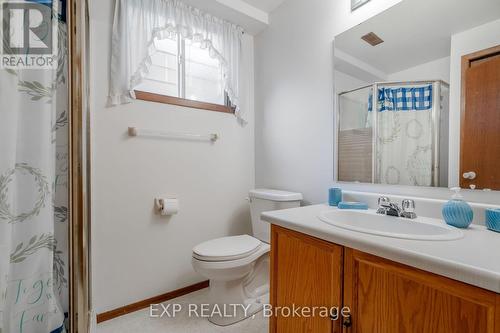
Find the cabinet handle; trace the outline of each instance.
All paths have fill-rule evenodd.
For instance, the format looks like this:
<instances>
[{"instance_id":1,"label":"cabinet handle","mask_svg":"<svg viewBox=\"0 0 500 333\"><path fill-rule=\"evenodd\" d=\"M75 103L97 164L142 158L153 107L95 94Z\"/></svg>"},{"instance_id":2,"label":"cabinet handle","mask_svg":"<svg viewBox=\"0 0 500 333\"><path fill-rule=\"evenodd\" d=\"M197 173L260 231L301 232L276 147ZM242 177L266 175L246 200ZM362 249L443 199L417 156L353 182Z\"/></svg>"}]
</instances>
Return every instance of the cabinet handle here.
<instances>
[{"instance_id":1,"label":"cabinet handle","mask_svg":"<svg viewBox=\"0 0 500 333\"><path fill-rule=\"evenodd\" d=\"M346 328L348 328L352 326L352 322L351 315L349 314L345 316L343 320L343 326Z\"/></svg>"}]
</instances>

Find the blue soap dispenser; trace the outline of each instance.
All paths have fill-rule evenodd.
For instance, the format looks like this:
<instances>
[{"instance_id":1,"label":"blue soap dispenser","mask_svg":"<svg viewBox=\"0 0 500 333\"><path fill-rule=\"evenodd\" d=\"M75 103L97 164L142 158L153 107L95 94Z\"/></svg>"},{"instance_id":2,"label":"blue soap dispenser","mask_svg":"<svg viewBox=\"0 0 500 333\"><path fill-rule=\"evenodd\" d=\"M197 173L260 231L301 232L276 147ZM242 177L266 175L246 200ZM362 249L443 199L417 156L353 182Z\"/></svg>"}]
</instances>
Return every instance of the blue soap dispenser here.
<instances>
[{"instance_id":1,"label":"blue soap dispenser","mask_svg":"<svg viewBox=\"0 0 500 333\"><path fill-rule=\"evenodd\" d=\"M445 221L448 224L458 228L468 228L472 222L473 218L473 211L470 205L465 201L460 193L460 187L455 187L450 189L455 192L451 200L444 204L442 210L442 214Z\"/></svg>"}]
</instances>

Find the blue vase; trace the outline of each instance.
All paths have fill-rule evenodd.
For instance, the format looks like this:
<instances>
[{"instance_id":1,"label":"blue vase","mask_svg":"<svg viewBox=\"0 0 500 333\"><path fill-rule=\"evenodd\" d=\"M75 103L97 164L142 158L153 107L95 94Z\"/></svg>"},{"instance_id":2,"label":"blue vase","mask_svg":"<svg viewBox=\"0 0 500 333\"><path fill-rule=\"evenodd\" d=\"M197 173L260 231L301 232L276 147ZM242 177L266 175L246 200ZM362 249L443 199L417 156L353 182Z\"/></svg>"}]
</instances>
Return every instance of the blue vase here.
<instances>
[{"instance_id":1,"label":"blue vase","mask_svg":"<svg viewBox=\"0 0 500 333\"><path fill-rule=\"evenodd\" d=\"M500 232L500 209L487 209L485 214L486 218L486 225L489 230L497 232Z\"/></svg>"},{"instance_id":2,"label":"blue vase","mask_svg":"<svg viewBox=\"0 0 500 333\"><path fill-rule=\"evenodd\" d=\"M473 211L469 204L462 200L452 199L445 204L442 209L442 214L445 221L448 224L458 228L468 228L473 220Z\"/></svg>"}]
</instances>

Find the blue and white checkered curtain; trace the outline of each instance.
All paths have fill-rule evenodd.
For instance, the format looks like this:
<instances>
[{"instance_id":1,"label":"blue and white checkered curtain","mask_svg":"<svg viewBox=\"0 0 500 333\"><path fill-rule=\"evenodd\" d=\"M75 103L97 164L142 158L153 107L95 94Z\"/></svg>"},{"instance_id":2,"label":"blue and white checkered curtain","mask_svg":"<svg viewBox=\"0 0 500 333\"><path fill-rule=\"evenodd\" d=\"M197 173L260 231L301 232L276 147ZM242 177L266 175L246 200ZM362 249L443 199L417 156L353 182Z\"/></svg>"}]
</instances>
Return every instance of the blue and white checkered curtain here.
<instances>
[{"instance_id":1,"label":"blue and white checkered curtain","mask_svg":"<svg viewBox=\"0 0 500 333\"><path fill-rule=\"evenodd\" d=\"M378 143L376 152L377 162L376 174L379 182L387 184L432 186L432 125L433 85L416 86L380 87L378 91L377 104ZM369 112L373 108L372 98L369 102Z\"/></svg>"},{"instance_id":2,"label":"blue and white checkered curtain","mask_svg":"<svg viewBox=\"0 0 500 333\"><path fill-rule=\"evenodd\" d=\"M391 87L385 88L383 87L378 89L378 112L391 111L418 111L431 110L433 103L433 88L431 84L426 86L414 87ZM372 111L373 105L373 96L369 95L369 111Z\"/></svg>"}]
</instances>

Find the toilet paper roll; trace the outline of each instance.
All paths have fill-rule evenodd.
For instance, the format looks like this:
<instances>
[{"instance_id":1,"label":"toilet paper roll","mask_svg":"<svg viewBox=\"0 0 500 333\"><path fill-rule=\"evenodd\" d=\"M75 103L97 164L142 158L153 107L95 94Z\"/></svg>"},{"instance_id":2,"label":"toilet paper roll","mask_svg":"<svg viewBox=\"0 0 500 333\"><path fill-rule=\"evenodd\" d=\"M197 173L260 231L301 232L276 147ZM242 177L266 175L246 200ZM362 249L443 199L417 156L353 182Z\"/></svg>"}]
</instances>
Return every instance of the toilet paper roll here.
<instances>
[{"instance_id":1,"label":"toilet paper roll","mask_svg":"<svg viewBox=\"0 0 500 333\"><path fill-rule=\"evenodd\" d=\"M159 214L164 216L168 216L177 214L179 210L179 203L177 199L166 199L160 198L162 199L158 199L158 204Z\"/></svg>"}]
</instances>

